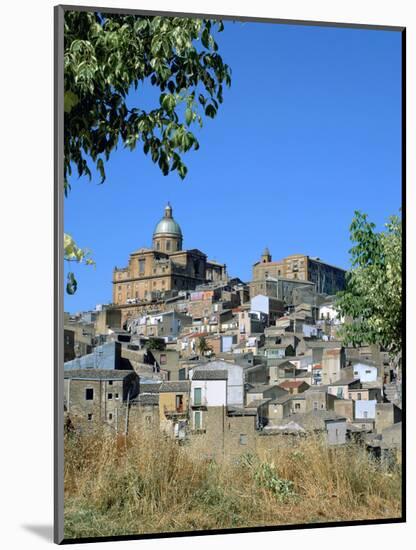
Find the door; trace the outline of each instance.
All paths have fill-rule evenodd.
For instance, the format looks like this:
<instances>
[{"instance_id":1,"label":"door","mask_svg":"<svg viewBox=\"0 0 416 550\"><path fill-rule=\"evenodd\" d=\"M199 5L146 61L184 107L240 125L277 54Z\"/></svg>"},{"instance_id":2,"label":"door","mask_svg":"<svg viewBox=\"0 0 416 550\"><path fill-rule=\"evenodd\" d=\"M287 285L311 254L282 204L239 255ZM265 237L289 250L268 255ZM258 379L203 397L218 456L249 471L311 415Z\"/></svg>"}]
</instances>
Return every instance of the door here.
<instances>
[{"instance_id":1,"label":"door","mask_svg":"<svg viewBox=\"0 0 416 550\"><path fill-rule=\"evenodd\" d=\"M202 388L194 388L194 405L196 406L200 406L202 402Z\"/></svg>"},{"instance_id":2,"label":"door","mask_svg":"<svg viewBox=\"0 0 416 550\"><path fill-rule=\"evenodd\" d=\"M195 411L194 414L194 429L196 430L200 430L201 428L201 412L199 411Z\"/></svg>"}]
</instances>

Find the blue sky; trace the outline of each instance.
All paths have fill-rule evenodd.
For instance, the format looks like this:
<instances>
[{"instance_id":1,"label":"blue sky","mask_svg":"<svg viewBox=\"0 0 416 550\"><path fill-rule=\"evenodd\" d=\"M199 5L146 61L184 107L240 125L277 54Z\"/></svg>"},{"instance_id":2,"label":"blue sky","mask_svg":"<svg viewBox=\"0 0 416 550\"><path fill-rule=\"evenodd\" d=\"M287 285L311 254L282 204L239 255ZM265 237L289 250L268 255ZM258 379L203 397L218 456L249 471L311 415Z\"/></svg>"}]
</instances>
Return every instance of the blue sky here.
<instances>
[{"instance_id":1,"label":"blue sky","mask_svg":"<svg viewBox=\"0 0 416 550\"><path fill-rule=\"evenodd\" d=\"M175 174L164 177L150 159L143 155L141 145L134 153L119 147L106 166L107 180L100 186L98 174L93 180L71 178L72 191L65 201L65 230L73 235L78 245L92 249L97 268L78 266L74 269L79 284L76 295L65 297L65 310L73 312L93 308L95 304L111 302L112 267L127 265L129 253L142 246L150 246L152 233L167 201L171 201L174 216L182 228L185 248L199 248L211 259L225 262L231 275L250 281L252 265L267 245L276 260L289 254L304 253L345 268L349 266L349 226L355 209L365 211L380 229L390 214L398 213L401 203L401 36L399 32L255 23L227 22L218 39L220 53L232 69L232 87L224 92L224 101L215 120L206 119L202 131L196 131L201 148L184 156L189 172L184 182ZM144 92L146 104L160 95L156 90ZM141 96L136 94L130 99L141 107Z\"/></svg>"}]
</instances>

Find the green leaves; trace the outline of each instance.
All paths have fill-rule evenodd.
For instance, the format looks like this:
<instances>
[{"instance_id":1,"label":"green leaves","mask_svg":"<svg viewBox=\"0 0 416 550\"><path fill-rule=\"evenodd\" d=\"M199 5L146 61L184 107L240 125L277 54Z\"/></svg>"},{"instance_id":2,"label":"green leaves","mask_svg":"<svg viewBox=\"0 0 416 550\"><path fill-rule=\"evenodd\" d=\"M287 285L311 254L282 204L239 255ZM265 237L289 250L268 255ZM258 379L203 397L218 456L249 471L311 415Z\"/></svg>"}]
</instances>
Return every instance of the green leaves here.
<instances>
[{"instance_id":1,"label":"green leaves","mask_svg":"<svg viewBox=\"0 0 416 550\"><path fill-rule=\"evenodd\" d=\"M71 271L67 276L67 282L66 289L67 293L71 295L75 294L75 293L77 289L77 282L73 273Z\"/></svg>"},{"instance_id":2,"label":"green leaves","mask_svg":"<svg viewBox=\"0 0 416 550\"><path fill-rule=\"evenodd\" d=\"M64 95L64 111L65 113L69 113L73 107L75 107L79 102L79 97L74 93L70 91L67 91Z\"/></svg>"},{"instance_id":3,"label":"green leaves","mask_svg":"<svg viewBox=\"0 0 416 550\"><path fill-rule=\"evenodd\" d=\"M217 112L215 108L212 104L208 104L205 109L205 113L208 117L213 118L215 117Z\"/></svg>"},{"instance_id":4,"label":"green leaves","mask_svg":"<svg viewBox=\"0 0 416 550\"><path fill-rule=\"evenodd\" d=\"M354 245L350 250L352 270L348 272L346 281L347 285L346 290L337 295L337 306L341 314L349 318L342 328L341 335L345 342L353 345L370 344L378 344L392 353L400 353L402 344L402 271L401 259L402 255L401 222L400 218L396 216L390 218L385 231L377 233L375 229L375 224L368 222L367 215L356 211L350 227L351 239Z\"/></svg>"},{"instance_id":5,"label":"green leaves","mask_svg":"<svg viewBox=\"0 0 416 550\"><path fill-rule=\"evenodd\" d=\"M70 234L64 233L64 261L70 262L85 263L85 265L91 265L95 266L95 262L91 257L89 250L79 248ZM67 282L66 289L67 293L72 295L76 292L77 288L77 282L73 272L69 272L67 276Z\"/></svg>"},{"instance_id":6,"label":"green leaves","mask_svg":"<svg viewBox=\"0 0 416 550\"><path fill-rule=\"evenodd\" d=\"M188 107L185 112L185 119L187 124L190 125L193 119L193 114L192 109Z\"/></svg>"},{"instance_id":7,"label":"green leaves","mask_svg":"<svg viewBox=\"0 0 416 550\"><path fill-rule=\"evenodd\" d=\"M223 99L223 86L231 84L231 70L222 60L212 34L214 27L220 31L224 28L220 21L174 17L155 17L67 11L65 15L64 58L65 97L64 174L68 192L71 166L76 167L79 176L92 177L89 158L95 162L102 183L105 179L105 163L120 142L133 151L141 141L145 155L150 153L153 161L165 175L174 170L183 179L188 173L180 155L199 146L197 139L185 129L196 122L202 127L204 117L214 118ZM160 90L153 109L145 110L140 103L142 83L147 82ZM127 93L137 88L137 105L132 108L126 104ZM198 102L194 99L198 89Z\"/></svg>"},{"instance_id":8,"label":"green leaves","mask_svg":"<svg viewBox=\"0 0 416 550\"><path fill-rule=\"evenodd\" d=\"M176 100L174 95L170 94L162 94L160 97L160 102L161 106L165 109L168 114L172 114L175 108L176 104Z\"/></svg>"},{"instance_id":9,"label":"green leaves","mask_svg":"<svg viewBox=\"0 0 416 550\"><path fill-rule=\"evenodd\" d=\"M105 178L104 164L102 158L99 158L97 161L97 169L99 170L101 177L101 182L99 183L103 183L105 179Z\"/></svg>"}]
</instances>

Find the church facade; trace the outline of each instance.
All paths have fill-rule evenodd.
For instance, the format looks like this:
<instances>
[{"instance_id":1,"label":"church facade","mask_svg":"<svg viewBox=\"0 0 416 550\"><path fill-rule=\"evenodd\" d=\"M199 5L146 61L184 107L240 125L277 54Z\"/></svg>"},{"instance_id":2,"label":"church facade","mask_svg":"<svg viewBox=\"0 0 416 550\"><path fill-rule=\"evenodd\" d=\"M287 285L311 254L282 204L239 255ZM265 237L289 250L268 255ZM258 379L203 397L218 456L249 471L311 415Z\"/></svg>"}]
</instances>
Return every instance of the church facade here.
<instances>
[{"instance_id":1,"label":"church facade","mask_svg":"<svg viewBox=\"0 0 416 550\"><path fill-rule=\"evenodd\" d=\"M296 254L288 256L278 261L272 261L272 257L267 247L263 253L260 260L253 265L253 279L252 284L262 284L271 278L275 280L285 279L289 280L306 281L314 283L316 292L320 294L332 295L345 289L345 270L331 265L324 262L319 258L315 258L302 254Z\"/></svg>"},{"instance_id":2,"label":"church facade","mask_svg":"<svg viewBox=\"0 0 416 550\"><path fill-rule=\"evenodd\" d=\"M193 290L197 285L225 280L227 276L225 264L209 261L204 253L197 249L183 250L183 235L180 227L173 217L172 207L168 204L165 208L163 217L155 227L152 240L152 248L141 248L130 254L128 265L122 268L115 267L113 273L113 303L117 306L142 302L149 302L173 295L180 291Z\"/></svg>"}]
</instances>

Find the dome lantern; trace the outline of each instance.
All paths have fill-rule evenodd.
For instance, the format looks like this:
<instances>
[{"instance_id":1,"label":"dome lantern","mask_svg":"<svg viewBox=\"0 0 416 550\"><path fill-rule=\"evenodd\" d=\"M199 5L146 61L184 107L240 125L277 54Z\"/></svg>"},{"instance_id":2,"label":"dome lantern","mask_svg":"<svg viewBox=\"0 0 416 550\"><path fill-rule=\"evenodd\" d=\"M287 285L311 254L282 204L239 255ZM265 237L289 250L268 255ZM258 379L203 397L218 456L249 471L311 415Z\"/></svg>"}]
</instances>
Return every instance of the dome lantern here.
<instances>
[{"instance_id":1,"label":"dome lantern","mask_svg":"<svg viewBox=\"0 0 416 550\"><path fill-rule=\"evenodd\" d=\"M182 250L182 242L183 238L181 229L178 223L174 220L172 208L168 202L164 210L164 216L158 223L155 228L153 235L153 247L155 250L170 253Z\"/></svg>"}]
</instances>

